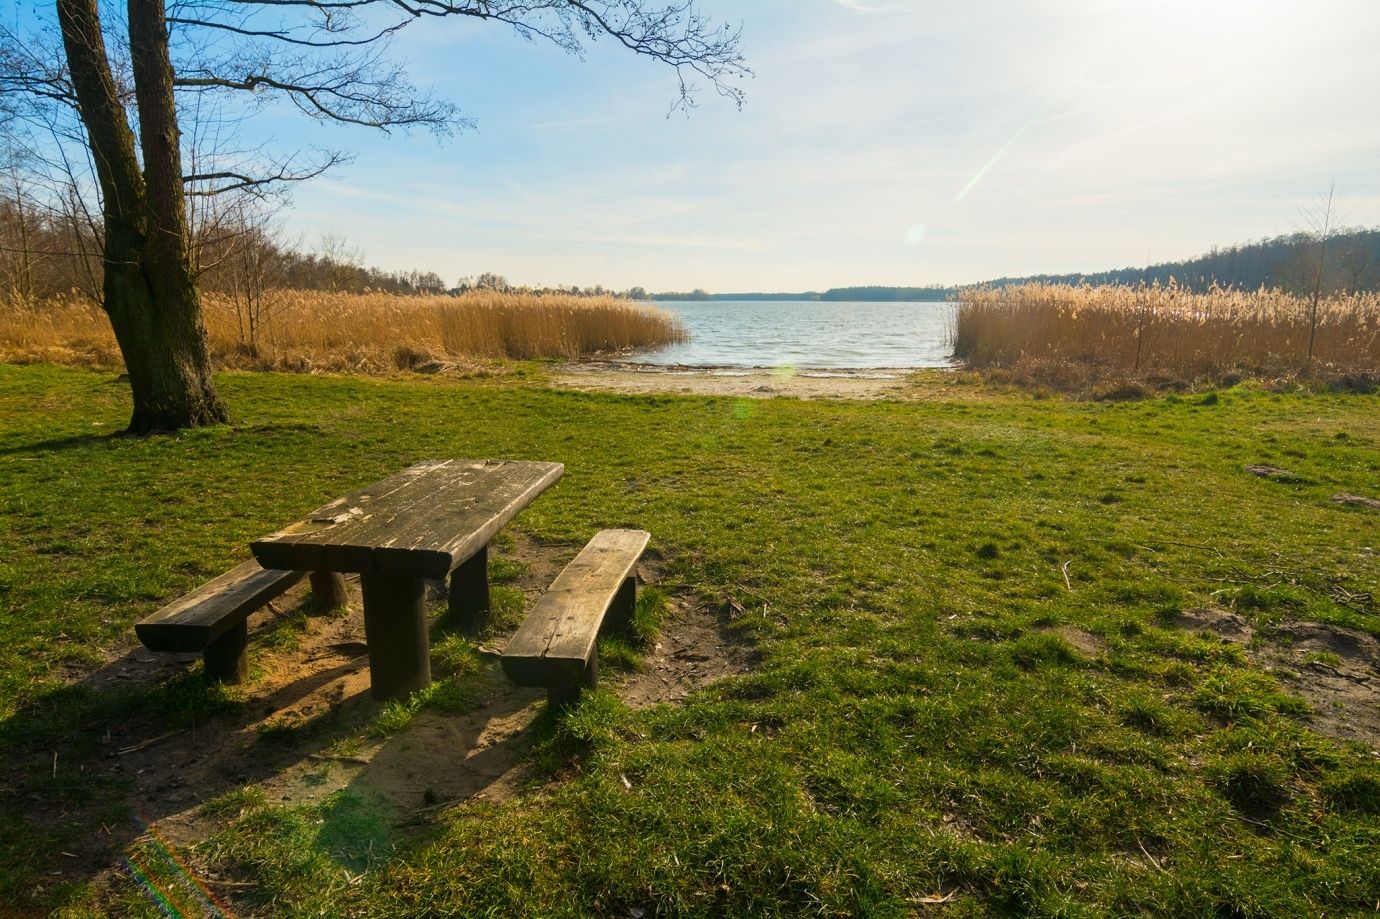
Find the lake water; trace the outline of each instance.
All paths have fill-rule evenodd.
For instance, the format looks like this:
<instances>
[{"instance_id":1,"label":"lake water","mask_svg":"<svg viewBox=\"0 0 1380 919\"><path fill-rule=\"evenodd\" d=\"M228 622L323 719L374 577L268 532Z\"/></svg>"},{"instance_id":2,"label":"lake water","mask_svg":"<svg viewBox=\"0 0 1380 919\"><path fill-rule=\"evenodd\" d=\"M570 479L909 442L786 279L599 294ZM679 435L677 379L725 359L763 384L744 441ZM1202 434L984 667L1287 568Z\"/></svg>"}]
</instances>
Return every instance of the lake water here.
<instances>
[{"instance_id":1,"label":"lake water","mask_svg":"<svg viewBox=\"0 0 1380 919\"><path fill-rule=\"evenodd\" d=\"M800 301L665 301L655 304L680 315L691 341L629 356L629 360L645 364L740 368L765 367L791 367L801 369L911 368L949 366L951 350L949 339L953 304L941 302L892 303Z\"/></svg>"}]
</instances>

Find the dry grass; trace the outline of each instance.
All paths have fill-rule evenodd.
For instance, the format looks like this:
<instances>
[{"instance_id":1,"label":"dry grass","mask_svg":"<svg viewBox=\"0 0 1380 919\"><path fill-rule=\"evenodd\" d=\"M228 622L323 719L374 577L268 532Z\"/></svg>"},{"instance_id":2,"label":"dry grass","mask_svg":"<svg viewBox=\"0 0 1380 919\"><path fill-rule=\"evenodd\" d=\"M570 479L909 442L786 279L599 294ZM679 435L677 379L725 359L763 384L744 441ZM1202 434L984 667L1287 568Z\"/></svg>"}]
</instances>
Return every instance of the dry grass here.
<instances>
[{"instance_id":1,"label":"dry grass","mask_svg":"<svg viewBox=\"0 0 1380 919\"><path fill-rule=\"evenodd\" d=\"M1375 379L1380 373L1380 294L1329 296L1319 303L1313 365L1307 363L1310 329L1308 300L1277 291L1248 292L1216 290L1199 294L1175 286L1099 287L1031 284L1004 288L972 288L961 293L954 332L955 355L977 371L994 371L1017 381L1033 381L1063 389L1078 388L1091 382L1106 386L1108 380L1191 383L1228 380L1242 376L1288 377L1307 375L1326 380Z\"/></svg>"},{"instance_id":2,"label":"dry grass","mask_svg":"<svg viewBox=\"0 0 1380 919\"><path fill-rule=\"evenodd\" d=\"M283 290L265 294L262 328L254 345L245 341L243 312L225 295L207 294L203 303L213 361L224 368L312 371L475 370L485 360L553 357L571 359L656 346L685 339L679 319L664 310L610 298L587 298L473 292L460 297L418 297ZM25 305L13 298L0 302L0 361L120 365L120 356L108 322L100 309L76 297Z\"/></svg>"}]
</instances>

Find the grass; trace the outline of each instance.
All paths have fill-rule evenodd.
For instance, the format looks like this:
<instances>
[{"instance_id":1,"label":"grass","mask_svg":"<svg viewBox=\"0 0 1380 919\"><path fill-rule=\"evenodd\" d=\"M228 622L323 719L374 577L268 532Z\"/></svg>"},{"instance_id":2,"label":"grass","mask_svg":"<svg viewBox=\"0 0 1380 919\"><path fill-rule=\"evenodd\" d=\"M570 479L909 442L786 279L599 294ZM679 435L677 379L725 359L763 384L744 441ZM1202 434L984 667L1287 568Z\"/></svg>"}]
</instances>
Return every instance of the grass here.
<instances>
[{"instance_id":1,"label":"grass","mask_svg":"<svg viewBox=\"0 0 1380 919\"><path fill-rule=\"evenodd\" d=\"M528 457L566 462L567 476L517 521L537 541L575 546L604 526L651 530L666 571L663 587L729 617L760 654L758 666L672 705L631 712L603 688L563 718L540 718L531 755L544 785L513 802L470 801L420 832L350 794L289 806L250 787L214 802L210 838L195 847L136 845L131 860L155 886L195 900L171 864L238 880L239 913L280 916L353 915L1281 916L1370 913L1380 898L1380 766L1372 752L1318 735L1300 698L1238 647L1172 627L1178 610L1228 603L1254 624L1313 619L1380 633L1374 601L1338 605L1330 585L1373 594L1380 571L1380 515L1329 501L1339 491L1373 495L1380 471L1380 419L1375 396L1270 392L1248 385L1222 389L1212 404L1172 396L1133 403L1070 402L995 391L901 404L592 395L511 382L225 374L218 379L236 424L149 440L109 439L127 415L127 390L108 374L54 366L0 367L0 757L0 912L159 916L131 869L107 892L46 872L107 822L128 818L128 787L105 773L102 726L151 712L171 729L253 700L255 690L212 691L193 673L159 685L94 690L68 681L129 640L133 620L242 558L246 542L321 502L421 459L448 456ZM375 724L405 737L417 705L456 710L479 668L468 645L451 637L436 644L441 693L384 710ZM1277 464L1299 475L1293 484L1247 475L1243 464Z\"/></svg>"},{"instance_id":2,"label":"grass","mask_svg":"<svg viewBox=\"0 0 1380 919\"><path fill-rule=\"evenodd\" d=\"M458 297L355 294L320 291L271 290L264 293L261 327L252 338L248 333L247 315L227 296L211 293L204 296L204 310L212 359L218 367L302 371L390 372L395 370L444 369L457 363L464 370L485 369L475 362L494 359L573 358L659 346L684 339L679 318L659 308L606 297L545 296L476 291ZM75 296L28 305L14 298L0 299L0 360L15 362L44 361L114 367L121 362L109 321L97 307Z\"/></svg>"},{"instance_id":3,"label":"grass","mask_svg":"<svg viewBox=\"0 0 1380 919\"><path fill-rule=\"evenodd\" d=\"M1137 379L1174 384L1239 379L1244 376L1294 376L1306 368L1309 351L1311 301L1275 290L1248 292L1217 290L1199 294L1175 286L1103 287L1029 284L1006 287L967 289L961 295L954 328L955 355L971 368L1062 389L1100 386L1098 393L1112 397ZM1380 295L1364 294L1326 296L1318 305L1313 365L1307 368L1314 376L1367 385L1373 390L1380 377Z\"/></svg>"}]
</instances>

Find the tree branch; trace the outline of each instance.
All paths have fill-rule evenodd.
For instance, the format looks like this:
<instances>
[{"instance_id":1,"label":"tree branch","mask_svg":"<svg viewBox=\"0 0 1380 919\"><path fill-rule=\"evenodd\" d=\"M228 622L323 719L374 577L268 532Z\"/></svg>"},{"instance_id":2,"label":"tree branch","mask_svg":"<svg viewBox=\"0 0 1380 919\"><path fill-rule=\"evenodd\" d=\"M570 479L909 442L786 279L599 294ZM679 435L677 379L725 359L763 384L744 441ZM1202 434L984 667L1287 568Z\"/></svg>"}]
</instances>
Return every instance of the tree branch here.
<instances>
[{"instance_id":1,"label":"tree branch","mask_svg":"<svg viewBox=\"0 0 1380 919\"><path fill-rule=\"evenodd\" d=\"M216 29L247 37L264 38L304 47L319 48L356 47L373 44L405 28L410 22L405 20L383 29L367 37L356 39L335 39L327 41L316 41L294 37L286 30L256 30L243 28L226 23L209 20L178 17L168 17L168 22L186 26Z\"/></svg>"},{"instance_id":2,"label":"tree branch","mask_svg":"<svg viewBox=\"0 0 1380 919\"><path fill-rule=\"evenodd\" d=\"M321 163L307 171L293 172L289 170L290 163L282 166L272 175L253 176L233 170L224 170L184 175L182 181L188 185L205 182L218 182L227 181L231 184L186 191L189 196L208 197L235 191L249 191L256 194L264 187L276 183L305 181L321 175L345 160L343 155L333 152Z\"/></svg>"}]
</instances>

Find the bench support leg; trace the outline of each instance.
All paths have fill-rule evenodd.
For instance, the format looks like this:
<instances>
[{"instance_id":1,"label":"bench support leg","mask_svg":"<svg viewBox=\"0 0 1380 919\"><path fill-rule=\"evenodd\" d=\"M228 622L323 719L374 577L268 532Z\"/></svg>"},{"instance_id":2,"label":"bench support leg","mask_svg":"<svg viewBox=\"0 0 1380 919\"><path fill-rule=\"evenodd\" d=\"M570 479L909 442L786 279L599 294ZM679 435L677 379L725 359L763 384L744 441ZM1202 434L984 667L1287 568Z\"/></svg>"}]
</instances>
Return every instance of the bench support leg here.
<instances>
[{"instance_id":1,"label":"bench support leg","mask_svg":"<svg viewBox=\"0 0 1380 919\"><path fill-rule=\"evenodd\" d=\"M456 568L450 576L448 607L448 617L451 624L460 628L463 634L470 638L477 638L490 621L490 594L488 576L488 547L485 546Z\"/></svg>"},{"instance_id":2,"label":"bench support leg","mask_svg":"<svg viewBox=\"0 0 1380 919\"><path fill-rule=\"evenodd\" d=\"M411 693L429 686L431 681L424 583L420 578L365 572L361 577L364 605L364 618L371 672L371 694L379 701L405 698Z\"/></svg>"},{"instance_id":3,"label":"bench support leg","mask_svg":"<svg viewBox=\"0 0 1380 919\"><path fill-rule=\"evenodd\" d=\"M548 688L548 706L553 709L564 709L576 703L584 690L592 690L597 688L598 676L598 655L596 649L592 654L580 681L570 686Z\"/></svg>"},{"instance_id":4,"label":"bench support leg","mask_svg":"<svg viewBox=\"0 0 1380 919\"><path fill-rule=\"evenodd\" d=\"M230 684L239 684L248 677L248 631L247 620L243 619L227 632L206 646L203 651L204 669L208 677L219 682Z\"/></svg>"},{"instance_id":5,"label":"bench support leg","mask_svg":"<svg viewBox=\"0 0 1380 919\"><path fill-rule=\"evenodd\" d=\"M348 606L348 597L344 575L338 572L319 571L310 573L310 584L313 602L317 609L322 611L340 609Z\"/></svg>"},{"instance_id":6,"label":"bench support leg","mask_svg":"<svg viewBox=\"0 0 1380 919\"><path fill-rule=\"evenodd\" d=\"M629 576L623 581L606 614L601 632L627 633L631 631L636 603L636 576Z\"/></svg>"}]
</instances>

